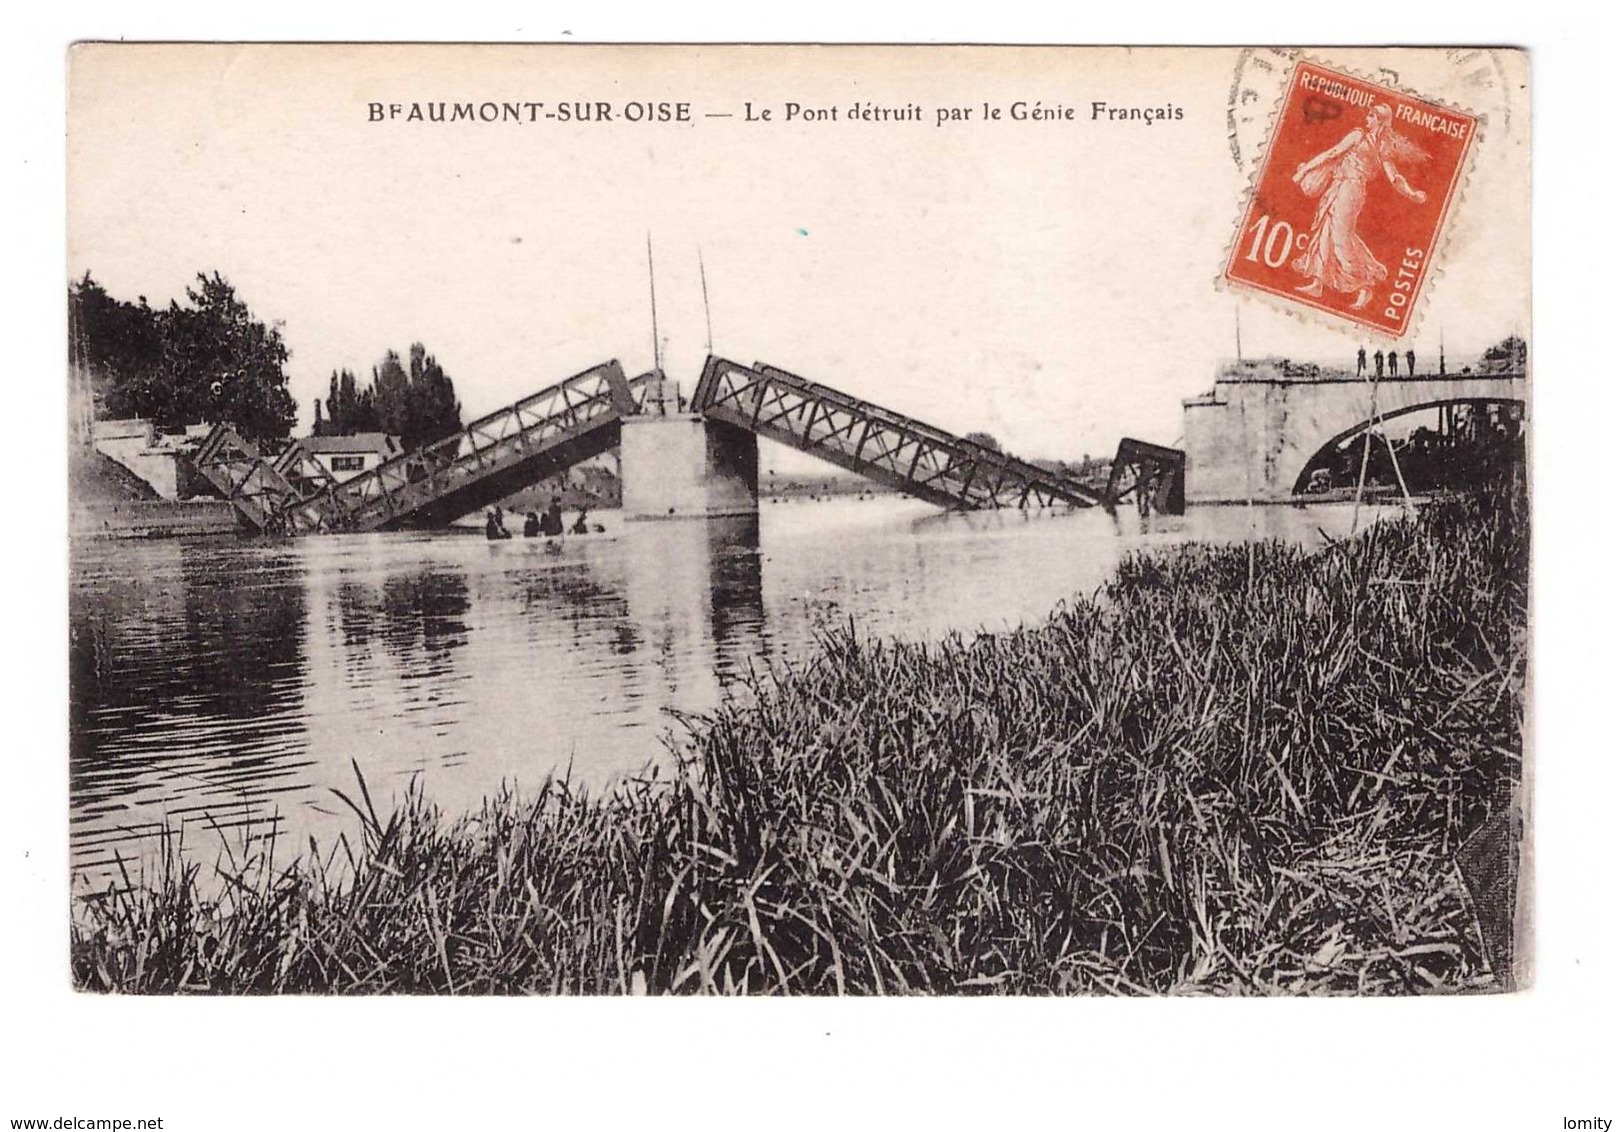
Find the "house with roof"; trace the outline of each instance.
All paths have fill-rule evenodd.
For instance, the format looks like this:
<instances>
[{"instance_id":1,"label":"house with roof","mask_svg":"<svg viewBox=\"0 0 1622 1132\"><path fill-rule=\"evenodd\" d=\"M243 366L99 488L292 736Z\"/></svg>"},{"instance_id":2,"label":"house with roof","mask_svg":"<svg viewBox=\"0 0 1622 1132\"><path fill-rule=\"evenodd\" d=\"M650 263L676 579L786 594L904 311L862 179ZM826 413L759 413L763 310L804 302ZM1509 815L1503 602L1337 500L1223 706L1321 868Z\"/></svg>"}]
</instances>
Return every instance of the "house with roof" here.
<instances>
[{"instance_id":1,"label":"house with roof","mask_svg":"<svg viewBox=\"0 0 1622 1132\"><path fill-rule=\"evenodd\" d=\"M402 454L403 448L399 437L381 432L367 432L348 435L302 437L278 460L278 464L292 463L295 454L306 456L318 463L339 483L372 470L381 464Z\"/></svg>"}]
</instances>

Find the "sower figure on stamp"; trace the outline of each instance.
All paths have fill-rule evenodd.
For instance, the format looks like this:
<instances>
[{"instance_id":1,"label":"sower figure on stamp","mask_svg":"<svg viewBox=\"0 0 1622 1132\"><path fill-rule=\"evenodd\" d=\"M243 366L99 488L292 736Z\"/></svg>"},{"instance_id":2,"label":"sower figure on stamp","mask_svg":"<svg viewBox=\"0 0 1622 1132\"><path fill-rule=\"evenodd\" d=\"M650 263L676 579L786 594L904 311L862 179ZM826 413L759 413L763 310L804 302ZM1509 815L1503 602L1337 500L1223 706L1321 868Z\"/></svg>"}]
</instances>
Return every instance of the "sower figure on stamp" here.
<instances>
[{"instance_id":1,"label":"sower figure on stamp","mask_svg":"<svg viewBox=\"0 0 1622 1132\"><path fill-rule=\"evenodd\" d=\"M1356 231L1370 181L1378 171L1402 195L1419 204L1427 199L1424 191L1412 188L1394 163L1416 163L1427 158L1423 149L1391 128L1392 109L1384 103L1372 107L1362 128L1354 129L1333 147L1299 165L1291 179L1310 197L1319 198L1306 249L1290 265L1309 280L1296 290L1311 297L1322 296L1325 286L1342 293L1355 293L1352 309L1362 309L1371 300L1370 288L1388 278L1388 268L1375 257Z\"/></svg>"}]
</instances>

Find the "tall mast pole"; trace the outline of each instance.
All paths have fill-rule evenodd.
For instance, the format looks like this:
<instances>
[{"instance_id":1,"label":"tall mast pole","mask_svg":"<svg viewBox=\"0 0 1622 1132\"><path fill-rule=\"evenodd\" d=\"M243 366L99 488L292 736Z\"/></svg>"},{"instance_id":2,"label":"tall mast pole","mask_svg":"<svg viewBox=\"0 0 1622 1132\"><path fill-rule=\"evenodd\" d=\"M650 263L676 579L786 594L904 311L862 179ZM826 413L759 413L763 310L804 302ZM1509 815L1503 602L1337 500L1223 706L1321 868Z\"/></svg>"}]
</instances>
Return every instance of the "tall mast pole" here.
<instances>
[{"instance_id":1,"label":"tall mast pole","mask_svg":"<svg viewBox=\"0 0 1622 1132\"><path fill-rule=\"evenodd\" d=\"M651 241L651 230L647 235L647 255L649 280L650 302L655 369L660 369L661 363L661 357L658 333L656 296L654 276L654 265Z\"/></svg>"},{"instance_id":2,"label":"tall mast pole","mask_svg":"<svg viewBox=\"0 0 1622 1132\"><path fill-rule=\"evenodd\" d=\"M706 322L706 357L713 355L713 335L707 286L707 282L701 248L698 252L699 269Z\"/></svg>"}]
</instances>

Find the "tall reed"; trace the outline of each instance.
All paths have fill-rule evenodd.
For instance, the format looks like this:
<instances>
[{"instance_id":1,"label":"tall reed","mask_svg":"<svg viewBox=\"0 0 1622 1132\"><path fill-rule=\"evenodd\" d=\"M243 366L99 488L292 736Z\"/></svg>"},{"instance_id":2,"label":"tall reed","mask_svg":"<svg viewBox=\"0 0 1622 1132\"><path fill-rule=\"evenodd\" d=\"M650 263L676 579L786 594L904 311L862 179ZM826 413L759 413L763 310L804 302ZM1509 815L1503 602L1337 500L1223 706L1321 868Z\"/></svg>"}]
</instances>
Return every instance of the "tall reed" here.
<instances>
[{"instance_id":1,"label":"tall reed","mask_svg":"<svg viewBox=\"0 0 1622 1132\"><path fill-rule=\"evenodd\" d=\"M490 798L477 813L448 819L413 789L384 817L359 783L356 839L275 869L266 855L222 863L218 882L175 853L148 882L116 885L74 906L71 961L81 988L135 992L1038 993L1404 993L1500 986L1477 926L1477 908L1455 865L1466 836L1511 811L1519 774L1526 653L1527 512L1519 490L1437 503L1315 552L1279 544L1180 547L1130 557L1106 587L1029 628L916 646L832 632L806 662L769 673L682 738L678 773L588 797L563 780Z\"/></svg>"}]
</instances>

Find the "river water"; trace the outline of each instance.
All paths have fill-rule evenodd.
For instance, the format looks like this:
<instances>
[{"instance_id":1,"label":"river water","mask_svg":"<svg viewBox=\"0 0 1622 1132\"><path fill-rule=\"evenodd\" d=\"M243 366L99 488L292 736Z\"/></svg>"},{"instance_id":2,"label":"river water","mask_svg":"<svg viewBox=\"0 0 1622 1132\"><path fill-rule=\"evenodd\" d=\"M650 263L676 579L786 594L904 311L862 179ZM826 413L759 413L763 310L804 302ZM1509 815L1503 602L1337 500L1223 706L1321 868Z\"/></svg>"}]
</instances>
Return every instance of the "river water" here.
<instances>
[{"instance_id":1,"label":"river water","mask_svg":"<svg viewBox=\"0 0 1622 1132\"><path fill-rule=\"evenodd\" d=\"M276 828L280 844L329 846L356 823L333 789L354 793L356 763L382 809L418 774L427 796L452 815L471 809L505 781L522 790L563 772L591 789L671 760L666 745L685 715L712 710L748 670L792 661L815 648L818 631L851 623L863 634L919 639L1041 620L1062 600L1095 590L1130 549L1192 539L1282 538L1313 543L1348 532L1350 507L1195 508L1187 517L1112 517L1101 511L946 513L908 499L882 498L764 505L759 520L604 522L607 532L554 545L519 539L495 544L469 533L397 533L286 540L187 540L75 543L71 568L70 812L72 867L80 884L111 879L116 855L136 870L152 862L163 829L181 833L187 851L211 862L221 849Z\"/></svg>"}]
</instances>

